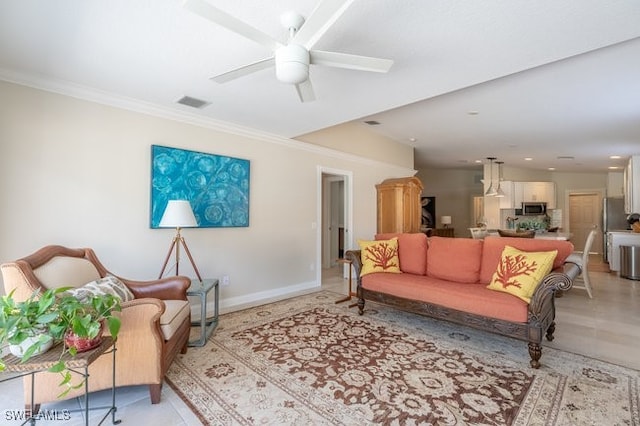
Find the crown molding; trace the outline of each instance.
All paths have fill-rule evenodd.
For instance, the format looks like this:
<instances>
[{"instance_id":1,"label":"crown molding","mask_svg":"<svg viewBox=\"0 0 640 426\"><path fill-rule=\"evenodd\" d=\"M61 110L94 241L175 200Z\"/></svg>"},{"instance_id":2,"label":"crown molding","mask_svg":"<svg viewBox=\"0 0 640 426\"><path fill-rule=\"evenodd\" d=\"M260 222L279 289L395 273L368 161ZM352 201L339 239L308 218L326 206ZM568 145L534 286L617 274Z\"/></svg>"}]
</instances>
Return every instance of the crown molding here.
<instances>
[{"instance_id":1,"label":"crown molding","mask_svg":"<svg viewBox=\"0 0 640 426\"><path fill-rule=\"evenodd\" d=\"M416 174L416 170L355 155L313 144L226 122L180 110L144 101L81 85L71 82L33 74L18 73L7 69L0 68L0 80L45 91L130 111L223 132L255 139L317 154L372 166L380 166L396 168L402 173Z\"/></svg>"}]
</instances>

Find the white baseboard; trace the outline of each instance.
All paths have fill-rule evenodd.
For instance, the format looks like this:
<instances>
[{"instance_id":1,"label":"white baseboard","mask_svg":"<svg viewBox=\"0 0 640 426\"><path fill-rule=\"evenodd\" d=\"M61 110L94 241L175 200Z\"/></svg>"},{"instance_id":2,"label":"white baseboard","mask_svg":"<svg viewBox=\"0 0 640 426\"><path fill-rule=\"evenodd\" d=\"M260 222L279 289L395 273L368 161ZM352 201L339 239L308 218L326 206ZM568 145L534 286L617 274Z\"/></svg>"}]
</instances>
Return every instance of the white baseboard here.
<instances>
[{"instance_id":1,"label":"white baseboard","mask_svg":"<svg viewBox=\"0 0 640 426\"><path fill-rule=\"evenodd\" d=\"M274 302L280 300L306 293L319 290L322 286L315 281L259 292L248 294L246 295L220 299L219 304L220 314L226 313ZM201 306L198 298L194 298L190 297L191 303L191 312L192 320L196 321L200 319ZM207 300L207 317L210 318L215 314L214 309L214 291L210 291Z\"/></svg>"}]
</instances>

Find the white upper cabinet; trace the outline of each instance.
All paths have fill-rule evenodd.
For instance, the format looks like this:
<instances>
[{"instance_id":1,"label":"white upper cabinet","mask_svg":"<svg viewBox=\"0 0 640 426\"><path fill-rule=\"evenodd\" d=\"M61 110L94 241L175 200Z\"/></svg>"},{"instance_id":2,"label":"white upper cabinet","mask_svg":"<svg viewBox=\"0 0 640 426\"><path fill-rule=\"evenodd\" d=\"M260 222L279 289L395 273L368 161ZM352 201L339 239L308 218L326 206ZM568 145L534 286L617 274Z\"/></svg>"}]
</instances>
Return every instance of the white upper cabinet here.
<instances>
[{"instance_id":1,"label":"white upper cabinet","mask_svg":"<svg viewBox=\"0 0 640 426\"><path fill-rule=\"evenodd\" d=\"M640 213L640 155L636 155L631 157L625 170L624 177L624 189L625 211L627 214L634 213Z\"/></svg>"},{"instance_id":2,"label":"white upper cabinet","mask_svg":"<svg viewBox=\"0 0 640 426\"><path fill-rule=\"evenodd\" d=\"M508 209L519 208L519 206L515 206L514 194L513 192L514 186L514 182L510 181L500 181L500 187L506 196L499 198L500 209Z\"/></svg>"},{"instance_id":3,"label":"white upper cabinet","mask_svg":"<svg viewBox=\"0 0 640 426\"><path fill-rule=\"evenodd\" d=\"M555 182L513 182L513 202L514 208L520 208L523 201L524 202L543 202L547 203L547 209L556 209L556 197Z\"/></svg>"}]
</instances>

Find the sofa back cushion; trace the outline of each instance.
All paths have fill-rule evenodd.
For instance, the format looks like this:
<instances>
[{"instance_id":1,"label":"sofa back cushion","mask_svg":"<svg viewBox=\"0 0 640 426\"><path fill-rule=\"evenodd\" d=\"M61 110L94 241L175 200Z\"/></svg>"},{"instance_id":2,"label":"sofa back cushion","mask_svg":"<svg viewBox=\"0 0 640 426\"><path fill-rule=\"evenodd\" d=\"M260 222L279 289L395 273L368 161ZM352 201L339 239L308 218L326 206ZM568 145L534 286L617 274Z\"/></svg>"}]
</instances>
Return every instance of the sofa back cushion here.
<instances>
[{"instance_id":1,"label":"sofa back cushion","mask_svg":"<svg viewBox=\"0 0 640 426\"><path fill-rule=\"evenodd\" d=\"M483 245L483 240L478 240L462 238L431 237L428 244L427 271L428 276L445 280L463 283L477 283L479 280L482 257Z\"/></svg>"},{"instance_id":2,"label":"sofa back cushion","mask_svg":"<svg viewBox=\"0 0 640 426\"><path fill-rule=\"evenodd\" d=\"M557 250L558 252L553 263L552 269L562 266L566 258L573 252L574 246L570 241L521 238L507 238L501 237L489 236L484 239L484 246L482 258L482 264L480 272L480 282L487 284L491 281L494 274L500 261L504 248L508 245L522 251L535 252L550 251Z\"/></svg>"},{"instance_id":3,"label":"sofa back cushion","mask_svg":"<svg viewBox=\"0 0 640 426\"><path fill-rule=\"evenodd\" d=\"M384 233L375 235L375 240L386 240L398 237L398 250L400 269L402 272L419 275L425 275L427 264L427 236L423 233Z\"/></svg>"}]
</instances>

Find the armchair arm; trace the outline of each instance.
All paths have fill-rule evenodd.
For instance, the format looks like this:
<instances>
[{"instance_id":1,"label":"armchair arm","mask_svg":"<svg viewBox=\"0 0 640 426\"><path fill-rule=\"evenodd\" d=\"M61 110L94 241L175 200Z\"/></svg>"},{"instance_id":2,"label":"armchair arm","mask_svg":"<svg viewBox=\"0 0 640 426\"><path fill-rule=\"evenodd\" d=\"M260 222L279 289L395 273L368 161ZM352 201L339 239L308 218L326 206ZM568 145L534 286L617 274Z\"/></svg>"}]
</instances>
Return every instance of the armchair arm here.
<instances>
[{"instance_id":1,"label":"armchair arm","mask_svg":"<svg viewBox=\"0 0 640 426\"><path fill-rule=\"evenodd\" d=\"M185 276L173 276L151 281L138 281L130 280L118 277L131 291L137 299L142 298L155 298L163 300L187 300L186 290L191 286L191 279Z\"/></svg>"}]
</instances>

